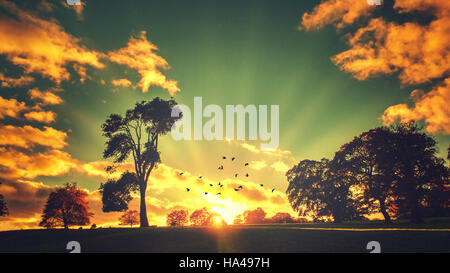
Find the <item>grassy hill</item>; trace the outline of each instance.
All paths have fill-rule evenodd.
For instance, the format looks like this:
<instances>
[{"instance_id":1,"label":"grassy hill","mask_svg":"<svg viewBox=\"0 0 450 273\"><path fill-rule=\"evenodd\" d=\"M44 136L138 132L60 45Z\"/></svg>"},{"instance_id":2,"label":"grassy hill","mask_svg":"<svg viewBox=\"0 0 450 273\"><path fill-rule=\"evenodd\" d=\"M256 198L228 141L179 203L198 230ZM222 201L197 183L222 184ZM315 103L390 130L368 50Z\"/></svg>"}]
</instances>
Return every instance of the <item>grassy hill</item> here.
<instances>
[{"instance_id":1,"label":"grassy hill","mask_svg":"<svg viewBox=\"0 0 450 273\"><path fill-rule=\"evenodd\" d=\"M381 222L355 222L338 224L326 223L229 226L220 228L173 227L161 227L145 229L129 228L107 228L91 230L86 229L80 230L76 229L64 230L60 229L50 230L31 230L9 231L0 232L0 252L69 252L66 248L66 244L70 241L78 241L81 245L81 252L98 252L117 253L130 252L134 253L151 252L182 252L191 253L214 252L250 252L261 253L294 252L333 252L369 252L366 247L368 241L378 241L381 245L381 252L450 252L450 219L446 218L428 220L425 224L412 225L405 222L397 222L388 226Z\"/></svg>"}]
</instances>

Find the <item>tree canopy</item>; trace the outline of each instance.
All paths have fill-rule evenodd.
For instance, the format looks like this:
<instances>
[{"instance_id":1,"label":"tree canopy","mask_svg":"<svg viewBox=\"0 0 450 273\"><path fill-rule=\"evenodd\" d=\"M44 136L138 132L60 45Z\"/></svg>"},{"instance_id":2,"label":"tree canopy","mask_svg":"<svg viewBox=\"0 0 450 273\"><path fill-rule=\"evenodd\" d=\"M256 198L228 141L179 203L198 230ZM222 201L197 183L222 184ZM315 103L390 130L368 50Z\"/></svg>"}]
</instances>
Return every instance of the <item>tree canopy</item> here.
<instances>
[{"instance_id":1,"label":"tree canopy","mask_svg":"<svg viewBox=\"0 0 450 273\"><path fill-rule=\"evenodd\" d=\"M9 212L6 202L3 197L4 196L0 194L0 216L5 216L9 214ZM1 181L0 183L1 185Z\"/></svg>"},{"instance_id":2,"label":"tree canopy","mask_svg":"<svg viewBox=\"0 0 450 273\"><path fill-rule=\"evenodd\" d=\"M106 147L102 156L106 159L110 158L116 163L121 163L131 158L133 162L137 186L140 193L140 223L141 227L148 227L148 221L145 195L150 174L153 169L160 161L160 154L158 150L158 139L160 135L168 134L174 123L182 116L172 118L171 113L176 104L174 100L164 100L157 97L149 102L144 101L136 103L135 107L126 111L125 117L118 114L111 114L102 126L103 136L107 137ZM121 184L114 184L117 182L110 181L102 185L103 201L113 201L103 206L106 211L126 210L128 202L131 201L129 191L132 188ZM115 190L119 190L119 194L114 194ZM105 196L109 194L114 196Z\"/></svg>"},{"instance_id":3,"label":"tree canopy","mask_svg":"<svg viewBox=\"0 0 450 273\"><path fill-rule=\"evenodd\" d=\"M415 123L401 123L392 127L380 127L364 132L348 143L341 146L332 160L324 159L320 161L304 160L289 170L286 175L289 185L287 190L288 198L293 208L298 211L306 211L314 217L332 217L337 222L361 218L368 214L381 211L387 223L393 218L409 217L412 222L421 222L424 213L442 216L448 215L449 193L449 169L445 165L444 160L436 156L437 150L435 140L427 134Z\"/></svg>"},{"instance_id":4,"label":"tree canopy","mask_svg":"<svg viewBox=\"0 0 450 273\"><path fill-rule=\"evenodd\" d=\"M186 210L174 210L167 215L167 225L170 226L185 226L188 222L189 221L188 216L188 211Z\"/></svg>"},{"instance_id":5,"label":"tree canopy","mask_svg":"<svg viewBox=\"0 0 450 273\"><path fill-rule=\"evenodd\" d=\"M53 192L51 192L48 199L42 214L42 220L39 225L48 228L53 228L58 226L62 226L67 229L72 225L82 226L89 225L90 221L89 216L90 218L93 214L89 212L88 204L86 200L87 194L84 190L79 190L76 183L68 183L63 187L59 187Z\"/></svg>"}]
</instances>

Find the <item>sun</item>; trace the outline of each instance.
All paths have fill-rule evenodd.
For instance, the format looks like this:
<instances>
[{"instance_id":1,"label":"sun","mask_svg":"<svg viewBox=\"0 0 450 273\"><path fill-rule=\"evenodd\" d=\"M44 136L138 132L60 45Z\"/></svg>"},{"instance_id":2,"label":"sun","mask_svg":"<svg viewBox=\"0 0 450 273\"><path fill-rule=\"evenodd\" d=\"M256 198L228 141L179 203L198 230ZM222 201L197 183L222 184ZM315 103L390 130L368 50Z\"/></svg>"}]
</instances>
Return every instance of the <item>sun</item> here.
<instances>
[{"instance_id":1,"label":"sun","mask_svg":"<svg viewBox=\"0 0 450 273\"><path fill-rule=\"evenodd\" d=\"M215 223L217 224L221 224L222 222L222 220L220 216L216 216L214 220Z\"/></svg>"}]
</instances>

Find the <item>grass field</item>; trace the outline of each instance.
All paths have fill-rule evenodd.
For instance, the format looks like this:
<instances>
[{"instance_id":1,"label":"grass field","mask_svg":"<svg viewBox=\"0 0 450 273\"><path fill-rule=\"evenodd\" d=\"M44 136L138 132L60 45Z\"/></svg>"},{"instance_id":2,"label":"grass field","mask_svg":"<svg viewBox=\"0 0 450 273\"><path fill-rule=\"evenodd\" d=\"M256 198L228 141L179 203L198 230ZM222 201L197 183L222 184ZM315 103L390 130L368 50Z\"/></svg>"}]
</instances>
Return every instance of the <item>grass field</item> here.
<instances>
[{"instance_id":1,"label":"grass field","mask_svg":"<svg viewBox=\"0 0 450 273\"><path fill-rule=\"evenodd\" d=\"M450 218L429 220L423 224L412 225L405 222L398 222L388 226L381 222L356 222L337 224L326 223L230 226L219 228L206 228L184 227L173 228L161 227L145 229L113 228L107 228L91 230L83 229L57 230L31 230L9 231L0 232L0 252L70 252L65 248L68 241L78 241L81 245L81 252L131 253L154 252L164 253L168 252L189 253L218 252L293 253L312 253L370 252L365 248L369 241L378 241L381 245L381 252L417 252L421 253L436 252L450 252Z\"/></svg>"}]
</instances>

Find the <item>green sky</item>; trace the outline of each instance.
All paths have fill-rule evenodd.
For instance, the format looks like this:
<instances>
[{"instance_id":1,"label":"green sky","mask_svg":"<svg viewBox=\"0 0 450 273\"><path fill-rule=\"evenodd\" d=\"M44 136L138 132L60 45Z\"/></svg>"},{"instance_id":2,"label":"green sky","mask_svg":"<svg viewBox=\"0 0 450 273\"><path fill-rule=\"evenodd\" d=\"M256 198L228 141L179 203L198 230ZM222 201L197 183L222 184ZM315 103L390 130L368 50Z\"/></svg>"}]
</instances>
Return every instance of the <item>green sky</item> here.
<instances>
[{"instance_id":1,"label":"green sky","mask_svg":"<svg viewBox=\"0 0 450 273\"><path fill-rule=\"evenodd\" d=\"M408 101L408 94L415 88L428 86L403 86L395 75L375 77L364 81L359 81L332 63L330 58L348 48L344 34L331 25L319 31L306 32L297 30L303 13L312 10L318 1L286 1L240 0L214 1L210 0L192 1L89 1L83 10L83 20L77 20L75 13L62 7L55 9L51 16L57 19L68 33L80 38L83 44L96 51L106 52L124 47L131 36L136 35L143 30L147 31L147 39L159 47L158 54L168 61L171 69L163 72L168 78L178 81L181 90L176 97L177 102L192 106L194 96L202 96L204 104L217 104L223 106L230 104L280 105L280 150L290 150L296 160L331 157L339 146L365 130L381 125L379 118L387 107ZM125 76L135 83L140 79L135 71L110 63L106 69L87 69L92 78L81 84L74 72L70 81L60 84L64 91L60 94L66 103L52 107L59 115L54 127L64 131L70 130L67 151L75 158L84 162L101 160L105 139L101 136L100 127L109 113L123 113L138 100L149 100L157 96L169 98L167 91L159 87L152 86L147 94L138 89L113 87L110 83L112 79ZM210 163L223 154L235 152L248 160L257 160L258 156L249 154L224 142L175 142L167 135L161 143L162 161L173 167L214 176L215 164ZM70 173L61 177L42 177L37 180L52 184L60 184L69 180L78 180L82 186L92 190L98 188L100 180L75 173ZM442 157L450 141L450 136L437 136ZM272 184L283 187L287 184L282 175L269 176ZM49 80L42 79L38 82L42 88L53 86ZM2 56L2 68L13 70ZM99 84L101 79L107 81L106 85Z\"/></svg>"}]
</instances>

